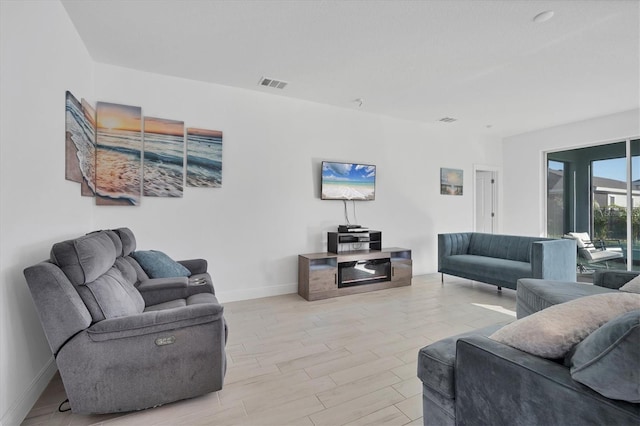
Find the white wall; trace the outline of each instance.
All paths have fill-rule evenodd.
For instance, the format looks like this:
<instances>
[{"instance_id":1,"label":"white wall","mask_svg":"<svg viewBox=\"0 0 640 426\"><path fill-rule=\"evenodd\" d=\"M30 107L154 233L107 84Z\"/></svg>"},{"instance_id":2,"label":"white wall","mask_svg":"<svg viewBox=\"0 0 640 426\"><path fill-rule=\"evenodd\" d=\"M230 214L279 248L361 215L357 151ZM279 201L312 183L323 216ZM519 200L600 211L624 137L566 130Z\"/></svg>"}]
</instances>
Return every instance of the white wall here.
<instances>
[{"instance_id":1,"label":"white wall","mask_svg":"<svg viewBox=\"0 0 640 426\"><path fill-rule=\"evenodd\" d=\"M634 110L527 133L507 138L503 141L504 199L504 214L503 229L504 233L540 236L544 235L546 215L544 210L546 193L544 185L544 152L553 151L603 143L622 141L628 138L637 138L640 134L640 109Z\"/></svg>"},{"instance_id":2,"label":"white wall","mask_svg":"<svg viewBox=\"0 0 640 426\"><path fill-rule=\"evenodd\" d=\"M59 1L0 1L1 12L0 207L0 417L3 426L20 423L56 369L21 271L27 266L47 258L52 243L97 229L127 226L135 230L140 248L162 249L175 258L203 257L209 260L221 300L228 301L297 291L297 254L326 250L326 232L344 222L342 202L319 200L320 161L324 159L371 163L378 165L377 201L357 203L358 222L383 231L384 244L413 248L415 275L436 271L436 233L472 229L472 172L474 164L501 165L501 142L461 128L461 124L418 124L272 95L94 64ZM142 106L145 115L184 120L187 125L224 130L223 188L219 189L186 188L183 199L144 198L140 207L95 206L92 199L80 196L80 185L64 180L65 90L81 98ZM439 195L439 167L462 168L465 174L465 196L459 197Z\"/></svg>"},{"instance_id":3,"label":"white wall","mask_svg":"<svg viewBox=\"0 0 640 426\"><path fill-rule=\"evenodd\" d=\"M95 207L96 228L129 226L137 236L139 249L160 249L175 258L203 257L209 260L217 292L223 301L251 298L297 291L297 254L326 250L326 232L344 223L342 202L319 200L320 162L324 159L377 164L377 192L375 201L357 203L358 222L371 228L382 230L384 246L401 246L413 249L414 274L435 272L437 265L436 233L447 231L472 230L472 170L475 163L500 165L500 141L484 142L480 136L460 131L456 125L439 124L425 125L261 93L130 70L97 63L95 78L95 96L97 100L142 106L144 115L185 121L186 126L223 130L223 183L220 189L186 188L182 199L143 198L140 207ZM439 195L439 167L462 168L465 173L465 195L461 197Z\"/></svg>"},{"instance_id":4,"label":"white wall","mask_svg":"<svg viewBox=\"0 0 640 426\"><path fill-rule=\"evenodd\" d=\"M92 225L92 200L79 197L79 185L64 180L65 112L65 90L91 98L93 90L93 65L86 50L62 5L56 1L0 1L1 72L0 77L0 349L0 419L4 426L20 423L55 371L51 353L38 320L22 271L27 266L48 257L50 247L53 242L86 232Z\"/></svg>"}]
</instances>

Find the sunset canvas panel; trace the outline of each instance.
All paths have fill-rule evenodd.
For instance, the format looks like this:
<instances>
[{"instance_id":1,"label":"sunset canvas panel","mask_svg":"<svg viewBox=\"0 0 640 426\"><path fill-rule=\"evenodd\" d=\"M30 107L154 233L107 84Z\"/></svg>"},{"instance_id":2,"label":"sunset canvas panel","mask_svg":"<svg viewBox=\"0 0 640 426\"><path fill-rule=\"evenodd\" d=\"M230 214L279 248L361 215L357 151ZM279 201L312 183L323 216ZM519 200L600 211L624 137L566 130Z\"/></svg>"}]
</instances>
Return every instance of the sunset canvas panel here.
<instances>
[{"instance_id":1,"label":"sunset canvas panel","mask_svg":"<svg viewBox=\"0 0 640 426\"><path fill-rule=\"evenodd\" d=\"M184 167L184 122L151 117L144 117L144 126L143 196L159 197L182 197L183 193Z\"/></svg>"},{"instance_id":2,"label":"sunset canvas panel","mask_svg":"<svg viewBox=\"0 0 640 426\"><path fill-rule=\"evenodd\" d=\"M85 130L85 134L87 138L86 144L82 146L82 150L79 150L80 167L83 177L81 189L82 196L94 196L95 192L96 174L95 175L96 163L96 132L95 109L83 98L81 102L82 110L82 126Z\"/></svg>"},{"instance_id":3,"label":"sunset canvas panel","mask_svg":"<svg viewBox=\"0 0 640 426\"><path fill-rule=\"evenodd\" d=\"M187 177L186 182L188 187L221 187L222 183L222 150L223 132L221 131L192 128L187 128Z\"/></svg>"},{"instance_id":4,"label":"sunset canvas panel","mask_svg":"<svg viewBox=\"0 0 640 426\"><path fill-rule=\"evenodd\" d=\"M96 165L96 205L139 205L141 196L142 164L142 151L143 147L142 134L142 111L140 107L108 103L104 102L98 102L96 108L97 140Z\"/></svg>"}]
</instances>

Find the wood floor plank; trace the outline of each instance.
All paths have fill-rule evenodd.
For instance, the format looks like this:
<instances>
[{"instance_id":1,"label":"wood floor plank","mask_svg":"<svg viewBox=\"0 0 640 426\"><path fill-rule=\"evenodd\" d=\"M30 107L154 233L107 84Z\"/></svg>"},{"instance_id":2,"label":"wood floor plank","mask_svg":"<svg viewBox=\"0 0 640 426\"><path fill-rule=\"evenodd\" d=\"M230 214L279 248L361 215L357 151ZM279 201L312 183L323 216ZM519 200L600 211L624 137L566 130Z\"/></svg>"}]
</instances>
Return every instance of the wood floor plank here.
<instances>
[{"instance_id":1,"label":"wood floor plank","mask_svg":"<svg viewBox=\"0 0 640 426\"><path fill-rule=\"evenodd\" d=\"M318 364L317 365L305 368L305 371L313 378L319 377L355 367L380 358L378 356L370 352L361 352L363 353L352 354L344 357Z\"/></svg>"},{"instance_id":2,"label":"wood floor plank","mask_svg":"<svg viewBox=\"0 0 640 426\"><path fill-rule=\"evenodd\" d=\"M388 371L381 371L358 380L353 381L326 391L318 393L317 396L321 401L325 407L329 408L354 399L380 389L400 383L401 379L396 375Z\"/></svg>"},{"instance_id":3,"label":"wood floor plank","mask_svg":"<svg viewBox=\"0 0 640 426\"><path fill-rule=\"evenodd\" d=\"M342 385L374 374L379 371L385 371L404 365L402 361L395 357L391 356L391 357L380 358L351 368L333 373L329 375L334 382L338 385Z\"/></svg>"},{"instance_id":4,"label":"wood floor plank","mask_svg":"<svg viewBox=\"0 0 640 426\"><path fill-rule=\"evenodd\" d=\"M315 426L329 426L342 425L359 419L370 414L389 406L405 400L405 398L391 387L386 387L352 400L346 402L324 410L310 416Z\"/></svg>"},{"instance_id":5,"label":"wood floor plank","mask_svg":"<svg viewBox=\"0 0 640 426\"><path fill-rule=\"evenodd\" d=\"M377 426L381 425L390 426L401 426L410 422L410 419L394 406L389 406L347 424L344 426Z\"/></svg>"},{"instance_id":6,"label":"wood floor plank","mask_svg":"<svg viewBox=\"0 0 640 426\"><path fill-rule=\"evenodd\" d=\"M400 402L395 404L397 408L401 410L404 414L412 420L419 419L422 415L422 394L417 394Z\"/></svg>"}]
</instances>

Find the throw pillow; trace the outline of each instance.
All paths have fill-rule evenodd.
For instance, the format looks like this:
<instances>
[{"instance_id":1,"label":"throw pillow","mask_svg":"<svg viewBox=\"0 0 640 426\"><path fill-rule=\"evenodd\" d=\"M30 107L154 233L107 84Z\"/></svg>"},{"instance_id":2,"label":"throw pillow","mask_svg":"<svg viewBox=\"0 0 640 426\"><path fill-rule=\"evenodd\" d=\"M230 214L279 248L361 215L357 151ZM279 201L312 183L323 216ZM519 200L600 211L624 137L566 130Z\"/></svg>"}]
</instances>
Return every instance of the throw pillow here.
<instances>
[{"instance_id":1,"label":"throw pillow","mask_svg":"<svg viewBox=\"0 0 640 426\"><path fill-rule=\"evenodd\" d=\"M589 387L604 396L613 399L622 400L634 403L640 403L640 310L634 310L618 317L608 322L599 328L577 345L569 356L568 364L571 368L571 375L573 379Z\"/></svg>"},{"instance_id":2,"label":"throw pillow","mask_svg":"<svg viewBox=\"0 0 640 426\"><path fill-rule=\"evenodd\" d=\"M142 268L150 278L188 277L191 275L191 272L185 267L172 259L164 253L159 251L151 250L149 251L136 251L130 254L140 265Z\"/></svg>"},{"instance_id":3,"label":"throw pillow","mask_svg":"<svg viewBox=\"0 0 640 426\"><path fill-rule=\"evenodd\" d=\"M580 298L550 307L507 325L489 337L494 340L537 356L552 359L564 357L573 346L581 341L598 328L615 317L632 310L640 308L640 294L618 292L593 295Z\"/></svg>"},{"instance_id":4,"label":"throw pillow","mask_svg":"<svg viewBox=\"0 0 640 426\"><path fill-rule=\"evenodd\" d=\"M640 275L638 275L621 287L620 288L619 290L622 291L634 293L640 293Z\"/></svg>"}]
</instances>

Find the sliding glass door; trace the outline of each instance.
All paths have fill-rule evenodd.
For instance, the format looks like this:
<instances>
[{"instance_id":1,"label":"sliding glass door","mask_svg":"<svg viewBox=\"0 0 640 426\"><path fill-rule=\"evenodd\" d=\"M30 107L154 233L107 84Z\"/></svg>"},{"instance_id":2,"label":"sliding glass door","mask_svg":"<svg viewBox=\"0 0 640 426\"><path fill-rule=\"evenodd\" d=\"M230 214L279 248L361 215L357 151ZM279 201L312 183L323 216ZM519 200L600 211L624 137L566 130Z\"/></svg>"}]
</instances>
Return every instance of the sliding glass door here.
<instances>
[{"instance_id":1,"label":"sliding glass door","mask_svg":"<svg viewBox=\"0 0 640 426\"><path fill-rule=\"evenodd\" d=\"M589 263L589 267L596 268L604 267L608 268L640 270L640 140L631 140L608 144L550 153L547 154L547 236L558 238L569 232L586 233L598 249L623 254L611 261Z\"/></svg>"}]
</instances>

